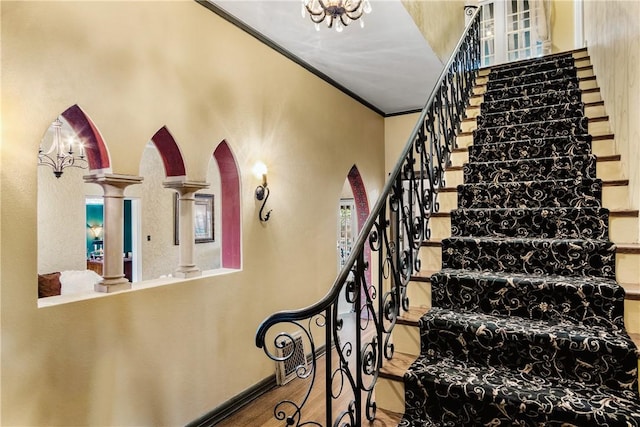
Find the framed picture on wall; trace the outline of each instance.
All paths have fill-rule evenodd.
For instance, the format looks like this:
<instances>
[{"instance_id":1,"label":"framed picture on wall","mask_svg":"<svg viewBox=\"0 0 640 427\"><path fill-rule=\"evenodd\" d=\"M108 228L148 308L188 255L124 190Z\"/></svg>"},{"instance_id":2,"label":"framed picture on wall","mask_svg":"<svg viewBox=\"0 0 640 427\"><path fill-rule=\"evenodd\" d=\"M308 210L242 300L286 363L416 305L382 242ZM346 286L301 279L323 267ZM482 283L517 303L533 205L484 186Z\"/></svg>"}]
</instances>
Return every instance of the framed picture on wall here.
<instances>
[{"instance_id":1,"label":"framed picture on wall","mask_svg":"<svg viewBox=\"0 0 640 427\"><path fill-rule=\"evenodd\" d=\"M195 193L194 218L194 227L195 243L214 242L214 217L213 213L214 203L214 195L210 194L203 194ZM178 194L174 192L174 244L179 246L179 207Z\"/></svg>"}]
</instances>

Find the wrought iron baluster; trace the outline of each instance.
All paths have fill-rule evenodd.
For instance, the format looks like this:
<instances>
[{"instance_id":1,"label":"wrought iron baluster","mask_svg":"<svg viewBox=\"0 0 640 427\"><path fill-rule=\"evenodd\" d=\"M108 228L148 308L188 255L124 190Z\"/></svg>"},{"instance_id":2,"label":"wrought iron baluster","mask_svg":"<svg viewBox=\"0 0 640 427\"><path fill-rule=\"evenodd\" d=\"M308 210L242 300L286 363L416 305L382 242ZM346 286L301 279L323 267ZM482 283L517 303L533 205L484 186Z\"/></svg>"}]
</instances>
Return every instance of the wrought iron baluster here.
<instances>
[{"instance_id":1,"label":"wrought iron baluster","mask_svg":"<svg viewBox=\"0 0 640 427\"><path fill-rule=\"evenodd\" d=\"M299 330L310 347L311 364L296 368L297 377L309 383L305 395L280 402L274 407L274 417L288 426L322 426L322 422L306 419L304 407L316 382L318 350L314 333L324 328L325 362L325 407L324 426L355 427L375 418L376 404L373 398L373 391L384 360L393 358L394 349L390 336L401 313L409 309L407 286L413 273L420 271L419 251L423 241L430 238L429 218L440 209L435 195L444 184L444 173L456 143L455 137L472 91L480 61L479 30L479 14L476 10L453 54L442 72L400 157L354 244L353 249L327 295L320 301L304 309L277 313L262 321L256 336L256 345L264 349L266 355L274 361L288 361L295 351L279 356L276 350L295 343L291 330ZM349 335L345 329L344 316L339 314L339 302L354 304L354 336ZM365 249L371 250L372 258L377 254L377 274L371 276L372 283L367 283ZM336 408L335 399L343 399L348 403ZM267 336L273 337L271 344L267 346ZM274 332L276 325L285 331Z\"/></svg>"}]
</instances>

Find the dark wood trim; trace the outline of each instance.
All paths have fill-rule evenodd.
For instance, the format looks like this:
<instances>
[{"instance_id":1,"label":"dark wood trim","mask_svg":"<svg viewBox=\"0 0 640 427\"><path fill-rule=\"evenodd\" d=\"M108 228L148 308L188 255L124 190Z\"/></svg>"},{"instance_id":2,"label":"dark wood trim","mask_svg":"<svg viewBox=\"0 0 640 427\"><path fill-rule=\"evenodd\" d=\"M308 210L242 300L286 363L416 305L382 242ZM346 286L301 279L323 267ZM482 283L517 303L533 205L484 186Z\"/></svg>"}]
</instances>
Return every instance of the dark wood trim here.
<instances>
[{"instance_id":1,"label":"dark wood trim","mask_svg":"<svg viewBox=\"0 0 640 427\"><path fill-rule=\"evenodd\" d=\"M235 413L259 397L277 387L275 374L260 381L216 408L197 419L187 424L186 427L209 427L214 426ZM326 349L326 345L321 345L316 350L316 359L325 355ZM307 354L307 359L310 363L311 354Z\"/></svg>"},{"instance_id":2,"label":"dark wood trim","mask_svg":"<svg viewBox=\"0 0 640 427\"><path fill-rule=\"evenodd\" d=\"M248 26L238 19L221 8L205 0L194 0L199 4L250 35L256 39L305 69L350 97L383 117L387 117L386 113L380 109L340 84L328 76L301 59L284 48Z\"/></svg>"},{"instance_id":3,"label":"dark wood trim","mask_svg":"<svg viewBox=\"0 0 640 427\"><path fill-rule=\"evenodd\" d=\"M213 426L232 415L246 405L265 393L277 387L275 374L264 379L208 413L197 419L189 423L186 427L206 427Z\"/></svg>"},{"instance_id":4,"label":"dark wood trim","mask_svg":"<svg viewBox=\"0 0 640 427\"><path fill-rule=\"evenodd\" d=\"M418 113L422 113L422 109L412 109L414 110L410 110L393 113L385 114L384 117L393 117L403 115Z\"/></svg>"}]
</instances>

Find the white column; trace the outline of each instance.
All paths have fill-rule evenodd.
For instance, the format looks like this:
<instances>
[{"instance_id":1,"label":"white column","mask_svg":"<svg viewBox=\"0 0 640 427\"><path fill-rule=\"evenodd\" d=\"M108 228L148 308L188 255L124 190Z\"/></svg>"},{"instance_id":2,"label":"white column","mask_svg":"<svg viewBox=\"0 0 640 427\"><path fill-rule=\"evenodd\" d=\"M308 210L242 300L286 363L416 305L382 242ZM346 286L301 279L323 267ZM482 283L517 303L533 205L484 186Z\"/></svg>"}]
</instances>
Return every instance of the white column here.
<instances>
[{"instance_id":1,"label":"white column","mask_svg":"<svg viewBox=\"0 0 640 427\"><path fill-rule=\"evenodd\" d=\"M194 220L195 212L195 192L202 189L208 188L209 184L202 182L174 181L167 181L163 183L165 188L169 188L174 190L179 194L178 203L179 227L179 264L174 274L177 277L187 278L201 275L201 271L194 262L195 242Z\"/></svg>"},{"instance_id":2,"label":"white column","mask_svg":"<svg viewBox=\"0 0 640 427\"><path fill-rule=\"evenodd\" d=\"M129 185L142 183L143 178L138 176L107 174L96 174L84 176L85 182L99 184L104 192L104 207L103 230L104 251L103 262L103 279L94 286L95 291L109 293L131 288L131 283L124 276L123 254L124 216L124 189Z\"/></svg>"}]
</instances>

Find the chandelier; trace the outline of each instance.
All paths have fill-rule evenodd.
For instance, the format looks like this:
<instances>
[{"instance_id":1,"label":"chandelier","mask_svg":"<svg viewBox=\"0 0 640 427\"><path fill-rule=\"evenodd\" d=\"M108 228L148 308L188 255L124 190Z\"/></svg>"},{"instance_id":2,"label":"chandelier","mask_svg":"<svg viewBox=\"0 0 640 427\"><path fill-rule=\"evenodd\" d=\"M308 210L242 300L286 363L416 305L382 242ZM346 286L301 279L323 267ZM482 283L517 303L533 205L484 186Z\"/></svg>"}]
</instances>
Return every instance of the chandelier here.
<instances>
[{"instance_id":1,"label":"chandelier","mask_svg":"<svg viewBox=\"0 0 640 427\"><path fill-rule=\"evenodd\" d=\"M49 149L45 152L41 142L38 154L38 166L45 165L51 167L57 179L61 176L64 168L68 167L87 168L88 165L82 143L76 141L75 137L70 137L66 143L62 139L62 122L59 117L52 124L54 132L53 136L53 140Z\"/></svg>"},{"instance_id":2,"label":"chandelier","mask_svg":"<svg viewBox=\"0 0 640 427\"><path fill-rule=\"evenodd\" d=\"M310 19L315 23L316 31L320 29L320 23L325 20L329 29L335 26L336 32L342 32L344 27L349 25L352 21L360 20L360 26L364 28L364 22L362 18L363 13L371 13L371 6L369 0L302 0L302 17L304 18L307 11L310 15Z\"/></svg>"}]
</instances>

